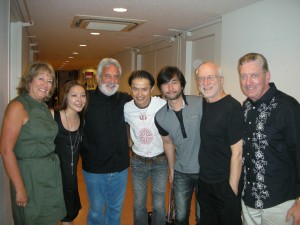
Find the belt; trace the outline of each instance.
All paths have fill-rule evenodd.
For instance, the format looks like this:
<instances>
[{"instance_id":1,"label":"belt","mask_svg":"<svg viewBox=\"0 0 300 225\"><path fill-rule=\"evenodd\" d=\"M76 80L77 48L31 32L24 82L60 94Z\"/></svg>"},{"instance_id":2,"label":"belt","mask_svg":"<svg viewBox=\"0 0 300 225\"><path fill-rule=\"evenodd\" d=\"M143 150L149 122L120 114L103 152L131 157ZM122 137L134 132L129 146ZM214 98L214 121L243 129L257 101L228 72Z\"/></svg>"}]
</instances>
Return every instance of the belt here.
<instances>
[{"instance_id":1,"label":"belt","mask_svg":"<svg viewBox=\"0 0 300 225\"><path fill-rule=\"evenodd\" d=\"M142 161L148 163L154 162L154 161L167 159L165 152L162 153L153 157L144 157L139 155L134 152L132 152L132 157L134 158Z\"/></svg>"}]
</instances>

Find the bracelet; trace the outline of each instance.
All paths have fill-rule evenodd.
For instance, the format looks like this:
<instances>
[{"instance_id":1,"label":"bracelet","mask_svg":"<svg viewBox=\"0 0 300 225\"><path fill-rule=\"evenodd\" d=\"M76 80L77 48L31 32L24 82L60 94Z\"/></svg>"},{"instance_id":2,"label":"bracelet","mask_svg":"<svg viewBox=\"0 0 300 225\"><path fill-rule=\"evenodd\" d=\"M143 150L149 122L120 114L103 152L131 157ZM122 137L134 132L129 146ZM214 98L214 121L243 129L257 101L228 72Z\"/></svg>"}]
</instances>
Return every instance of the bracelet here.
<instances>
[{"instance_id":1,"label":"bracelet","mask_svg":"<svg viewBox=\"0 0 300 225\"><path fill-rule=\"evenodd\" d=\"M300 199L300 197L298 197L294 200L299 201Z\"/></svg>"}]
</instances>

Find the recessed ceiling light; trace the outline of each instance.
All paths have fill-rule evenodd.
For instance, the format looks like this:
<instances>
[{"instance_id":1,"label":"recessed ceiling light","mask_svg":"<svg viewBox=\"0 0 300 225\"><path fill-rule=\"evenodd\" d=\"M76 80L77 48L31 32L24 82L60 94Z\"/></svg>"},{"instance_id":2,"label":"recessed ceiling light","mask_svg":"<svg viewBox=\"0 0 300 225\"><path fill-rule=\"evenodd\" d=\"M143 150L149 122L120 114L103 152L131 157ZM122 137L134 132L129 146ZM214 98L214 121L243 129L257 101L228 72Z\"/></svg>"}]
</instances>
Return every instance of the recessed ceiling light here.
<instances>
[{"instance_id":1,"label":"recessed ceiling light","mask_svg":"<svg viewBox=\"0 0 300 225\"><path fill-rule=\"evenodd\" d=\"M73 56L74 55L80 54L77 52L73 52Z\"/></svg>"},{"instance_id":2,"label":"recessed ceiling light","mask_svg":"<svg viewBox=\"0 0 300 225\"><path fill-rule=\"evenodd\" d=\"M84 44L81 44L78 46L82 47L86 47L88 45Z\"/></svg>"},{"instance_id":3,"label":"recessed ceiling light","mask_svg":"<svg viewBox=\"0 0 300 225\"><path fill-rule=\"evenodd\" d=\"M75 58L72 56L67 57L70 59L71 59Z\"/></svg>"},{"instance_id":4,"label":"recessed ceiling light","mask_svg":"<svg viewBox=\"0 0 300 225\"><path fill-rule=\"evenodd\" d=\"M89 34L94 35L100 35L100 33L98 32L92 32Z\"/></svg>"},{"instance_id":5,"label":"recessed ceiling light","mask_svg":"<svg viewBox=\"0 0 300 225\"><path fill-rule=\"evenodd\" d=\"M118 12L126 12L129 11L125 8L113 8L113 11Z\"/></svg>"}]
</instances>

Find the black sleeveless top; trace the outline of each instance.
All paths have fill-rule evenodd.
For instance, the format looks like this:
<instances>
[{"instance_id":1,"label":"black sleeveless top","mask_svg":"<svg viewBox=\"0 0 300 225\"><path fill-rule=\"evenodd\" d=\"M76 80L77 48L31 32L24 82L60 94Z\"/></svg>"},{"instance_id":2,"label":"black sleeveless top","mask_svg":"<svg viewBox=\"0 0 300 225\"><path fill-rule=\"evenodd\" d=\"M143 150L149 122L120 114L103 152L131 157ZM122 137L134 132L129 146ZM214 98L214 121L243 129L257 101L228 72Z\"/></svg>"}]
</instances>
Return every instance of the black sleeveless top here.
<instances>
[{"instance_id":1,"label":"black sleeveless top","mask_svg":"<svg viewBox=\"0 0 300 225\"><path fill-rule=\"evenodd\" d=\"M77 216L81 207L78 188L77 173L77 168L79 157L79 153L81 145L82 136L83 128L83 121L81 118L79 128L75 131L69 131L65 129L62 123L60 113L59 111L54 111L54 118L57 123L58 127L58 133L55 139L55 146L56 144L55 152L58 156L60 160L60 164L61 170L64 196L67 212L67 216L61 221L66 222L73 221ZM71 148L71 141L73 145L73 154Z\"/></svg>"}]
</instances>

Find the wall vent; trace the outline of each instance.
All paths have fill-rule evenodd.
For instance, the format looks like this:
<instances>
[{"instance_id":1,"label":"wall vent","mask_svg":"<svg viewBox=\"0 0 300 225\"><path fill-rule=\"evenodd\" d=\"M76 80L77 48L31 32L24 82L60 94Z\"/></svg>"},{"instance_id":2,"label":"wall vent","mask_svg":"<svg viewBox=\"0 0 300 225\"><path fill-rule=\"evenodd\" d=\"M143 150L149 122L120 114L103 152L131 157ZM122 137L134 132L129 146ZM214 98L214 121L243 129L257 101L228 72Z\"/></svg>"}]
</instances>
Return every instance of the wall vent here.
<instances>
[{"instance_id":1,"label":"wall vent","mask_svg":"<svg viewBox=\"0 0 300 225\"><path fill-rule=\"evenodd\" d=\"M128 19L122 18L104 17L92 16L76 15L73 20L71 24L72 29L73 28L77 28L94 30L103 31L117 31L126 32L131 31L131 30L136 28L146 22L145 20Z\"/></svg>"}]
</instances>

